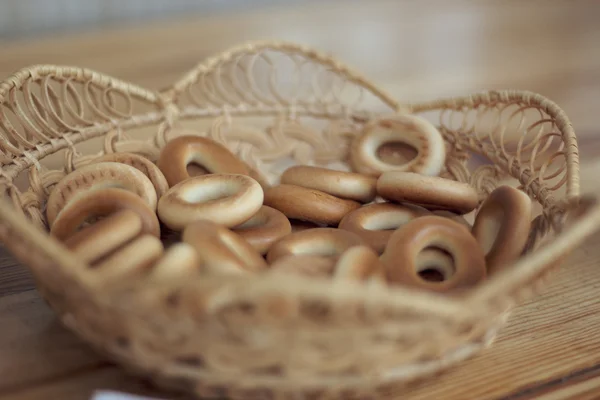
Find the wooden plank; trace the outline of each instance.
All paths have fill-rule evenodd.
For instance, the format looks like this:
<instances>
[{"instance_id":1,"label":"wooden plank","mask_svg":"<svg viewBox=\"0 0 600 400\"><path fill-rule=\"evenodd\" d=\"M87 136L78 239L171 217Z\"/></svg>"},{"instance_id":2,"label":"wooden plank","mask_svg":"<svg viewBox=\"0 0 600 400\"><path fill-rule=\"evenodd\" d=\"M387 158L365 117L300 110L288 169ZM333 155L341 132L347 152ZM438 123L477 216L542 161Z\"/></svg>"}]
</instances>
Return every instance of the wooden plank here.
<instances>
[{"instance_id":1,"label":"wooden plank","mask_svg":"<svg viewBox=\"0 0 600 400\"><path fill-rule=\"evenodd\" d=\"M159 391L140 380L135 380L124 374L120 369L110 366L103 366L95 369L93 373L84 372L79 374L74 374L61 380L52 380L44 382L39 385L28 387L16 392L0 393L0 400L24 400L47 399L74 400L85 400L90 398L96 391L105 390L116 391L129 393L156 398L175 400L179 397Z\"/></svg>"},{"instance_id":2,"label":"wooden plank","mask_svg":"<svg viewBox=\"0 0 600 400\"><path fill-rule=\"evenodd\" d=\"M567 384L560 388L537 397L538 400L595 400L599 398L600 394L600 376L597 376L584 381L571 384Z\"/></svg>"},{"instance_id":3,"label":"wooden plank","mask_svg":"<svg viewBox=\"0 0 600 400\"><path fill-rule=\"evenodd\" d=\"M531 400L535 399L548 400L585 399L597 399L600 392L600 365L588 369L579 371L568 376L538 387L532 390L523 392L518 395L509 397L510 400Z\"/></svg>"},{"instance_id":4,"label":"wooden plank","mask_svg":"<svg viewBox=\"0 0 600 400\"><path fill-rule=\"evenodd\" d=\"M33 289L34 287L34 281L29 271L24 267L15 262L14 258L2 247L0 247L0 297Z\"/></svg>"},{"instance_id":5,"label":"wooden plank","mask_svg":"<svg viewBox=\"0 0 600 400\"><path fill-rule=\"evenodd\" d=\"M54 378L67 376L78 371L105 363L84 343L64 328L59 322L53 313L35 291L29 291L18 294L0 298L0 393L9 392L21 389L26 386Z\"/></svg>"},{"instance_id":6,"label":"wooden plank","mask_svg":"<svg viewBox=\"0 0 600 400\"><path fill-rule=\"evenodd\" d=\"M48 63L84 66L150 87L161 88L171 83L205 57L250 39L273 38L301 42L334 54L368 76L399 98L409 100L429 99L440 96L465 94L493 88L521 88L539 92L558 102L572 118L576 128L583 131L596 128L596 95L600 90L600 55L595 46L600 38L600 29L594 17L600 12L600 2L575 0L570 2L555 0L522 2L518 1L487 2L430 0L417 2L389 1L361 2L320 2L316 13L314 4L299 4L203 17L193 15L186 19L132 28L112 29L99 32L37 40L1 43L0 76L5 76L16 70L33 64Z\"/></svg>"}]
</instances>

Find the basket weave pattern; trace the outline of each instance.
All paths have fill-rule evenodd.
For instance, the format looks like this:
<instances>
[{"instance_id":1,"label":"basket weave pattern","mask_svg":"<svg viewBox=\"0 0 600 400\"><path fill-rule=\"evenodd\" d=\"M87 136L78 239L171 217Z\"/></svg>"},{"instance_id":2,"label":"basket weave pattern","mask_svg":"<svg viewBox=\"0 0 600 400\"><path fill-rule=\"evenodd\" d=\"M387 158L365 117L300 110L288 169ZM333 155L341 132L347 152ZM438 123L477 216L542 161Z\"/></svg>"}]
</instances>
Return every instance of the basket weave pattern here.
<instances>
[{"instance_id":1,"label":"basket weave pattern","mask_svg":"<svg viewBox=\"0 0 600 400\"><path fill-rule=\"evenodd\" d=\"M288 43L262 42L237 47L201 63L170 88L157 93L83 68L39 66L23 69L0 84L0 177L9 202L0 206L0 237L13 254L33 271L39 289L67 326L114 359L161 382L201 395L240 398L267 398L291 395L354 396L361 398L388 390L389 385L403 384L440 370L489 345L511 306L535 293L552 267L594 230L600 212L594 208L587 210L589 217L565 228L569 213L579 201L578 145L568 118L557 105L539 95L520 91L494 91L421 103L401 103L341 63L314 50ZM136 283L101 291L93 289L93 273L46 233L45 203L53 186L68 173L108 152L135 152L155 161L162 146L172 137L190 132L186 124L204 121L205 128L196 131L225 144L273 184L286 164L345 165L350 141L372 117L398 112L420 113L435 122L447 143L447 161L442 176L469 183L479 191L482 200L502 181L512 179L544 209L533 222L526 256L464 298L448 299L404 289L372 290L346 283L319 282L278 276L243 278L203 277L191 282ZM103 137L102 150L93 154L81 154L77 144ZM45 156L63 153L63 168L54 171L43 165ZM26 172L29 189L21 191L14 179ZM140 129L154 134L137 138Z\"/></svg>"}]
</instances>

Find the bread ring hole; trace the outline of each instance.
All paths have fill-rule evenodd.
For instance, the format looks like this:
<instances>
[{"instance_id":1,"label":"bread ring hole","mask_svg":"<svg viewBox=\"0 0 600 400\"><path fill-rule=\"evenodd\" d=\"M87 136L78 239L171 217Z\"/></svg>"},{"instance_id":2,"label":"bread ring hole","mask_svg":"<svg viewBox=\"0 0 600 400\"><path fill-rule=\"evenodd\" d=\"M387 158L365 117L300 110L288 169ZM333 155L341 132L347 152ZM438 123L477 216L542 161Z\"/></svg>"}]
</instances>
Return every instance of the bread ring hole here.
<instances>
[{"instance_id":1,"label":"bread ring hole","mask_svg":"<svg viewBox=\"0 0 600 400\"><path fill-rule=\"evenodd\" d=\"M419 271L419 276L424 280L430 282L444 282L446 279L442 272L434 268L426 268L426 269Z\"/></svg>"},{"instance_id":2,"label":"bread ring hole","mask_svg":"<svg viewBox=\"0 0 600 400\"><path fill-rule=\"evenodd\" d=\"M293 255L308 255L315 256L332 257L340 255L340 250L333 244L317 240L317 241L304 242L296 244L293 249Z\"/></svg>"},{"instance_id":3,"label":"bread ring hole","mask_svg":"<svg viewBox=\"0 0 600 400\"><path fill-rule=\"evenodd\" d=\"M207 169L200 165L193 162L189 163L186 167L187 172L190 177L205 175L210 173Z\"/></svg>"},{"instance_id":4,"label":"bread ring hole","mask_svg":"<svg viewBox=\"0 0 600 400\"><path fill-rule=\"evenodd\" d=\"M414 219L414 215L407 212L406 213L398 211L398 212L380 213L368 216L364 221L362 225L363 229L376 231L383 230L395 230L397 229L411 220Z\"/></svg>"},{"instance_id":5,"label":"bread ring hole","mask_svg":"<svg viewBox=\"0 0 600 400\"><path fill-rule=\"evenodd\" d=\"M376 153L378 158L386 164L397 165L404 165L418 156L418 150L409 144L401 142L387 142L378 147Z\"/></svg>"},{"instance_id":6,"label":"bread ring hole","mask_svg":"<svg viewBox=\"0 0 600 400\"><path fill-rule=\"evenodd\" d=\"M87 216L79 226L74 230L73 234L74 234L106 218L111 216L111 214L106 215L102 215L98 214L99 215L91 215Z\"/></svg>"},{"instance_id":7,"label":"bread ring hole","mask_svg":"<svg viewBox=\"0 0 600 400\"><path fill-rule=\"evenodd\" d=\"M185 201L191 203L203 203L223 199L232 196L238 192L238 187L235 185L225 183L217 180L213 180L204 183L201 188L194 187L186 188L186 190L181 193L181 198Z\"/></svg>"},{"instance_id":8,"label":"bread ring hole","mask_svg":"<svg viewBox=\"0 0 600 400\"><path fill-rule=\"evenodd\" d=\"M431 246L422 250L417 256L416 264L417 270L417 274L424 280L430 282L443 282L451 279L455 272L454 259L451 253L439 247Z\"/></svg>"}]
</instances>

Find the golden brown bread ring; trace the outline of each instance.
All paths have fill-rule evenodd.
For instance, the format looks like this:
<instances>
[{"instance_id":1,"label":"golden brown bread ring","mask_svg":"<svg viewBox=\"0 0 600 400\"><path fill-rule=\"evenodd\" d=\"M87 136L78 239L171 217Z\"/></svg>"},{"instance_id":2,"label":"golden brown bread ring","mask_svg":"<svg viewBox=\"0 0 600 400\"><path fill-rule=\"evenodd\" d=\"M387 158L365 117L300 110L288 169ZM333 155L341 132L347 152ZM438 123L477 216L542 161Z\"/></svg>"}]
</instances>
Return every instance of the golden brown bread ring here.
<instances>
[{"instance_id":1,"label":"golden brown bread ring","mask_svg":"<svg viewBox=\"0 0 600 400\"><path fill-rule=\"evenodd\" d=\"M187 225L194 221L204 219L229 227L236 226L250 219L261 208L263 201L263 191L258 182L248 176L243 175L209 174L190 178L175 185L158 201L158 214L161 221L169 228L175 230L181 230Z\"/></svg>"},{"instance_id":2,"label":"golden brown bread ring","mask_svg":"<svg viewBox=\"0 0 600 400\"><path fill-rule=\"evenodd\" d=\"M353 140L350 150L350 162L353 168L357 172L377 177L383 172L392 170L399 171L415 172L423 175L438 176L444 164L446 156L445 144L441 135L434 125L422 117L405 114L375 120L365 125L361 134ZM417 155L404 165L390 164L383 161L377 154L378 149L383 145L392 142L401 142L409 145L417 150Z\"/></svg>"},{"instance_id":3,"label":"golden brown bread ring","mask_svg":"<svg viewBox=\"0 0 600 400\"><path fill-rule=\"evenodd\" d=\"M153 266L148 278L154 281L158 282L171 279L179 279L187 277L191 277L200 275L201 267L200 257L194 247L187 243L183 242L178 242L169 247L161 258Z\"/></svg>"},{"instance_id":4,"label":"golden brown bread ring","mask_svg":"<svg viewBox=\"0 0 600 400\"><path fill-rule=\"evenodd\" d=\"M224 227L207 220L200 220L194 222L186 227L182 236L182 240L195 248L201 261L203 269L211 273L235 273L256 272L264 270L268 267L265 261L262 257L248 242L232 231Z\"/></svg>"},{"instance_id":5,"label":"golden brown bread ring","mask_svg":"<svg viewBox=\"0 0 600 400\"><path fill-rule=\"evenodd\" d=\"M273 208L266 206L262 206L257 213L244 223L231 229L247 241L261 254L266 254L273 243L285 236L291 233L291 226L290 222L284 214Z\"/></svg>"},{"instance_id":6,"label":"golden brown bread ring","mask_svg":"<svg viewBox=\"0 0 600 400\"><path fill-rule=\"evenodd\" d=\"M276 259L270 266L270 272L275 273L294 274L314 278L327 278L331 276L336 264L336 260L331 257L311 255L289 255Z\"/></svg>"},{"instance_id":7,"label":"golden brown bread ring","mask_svg":"<svg viewBox=\"0 0 600 400\"><path fill-rule=\"evenodd\" d=\"M161 151L157 164L160 169L166 178L171 187L191 177L187 170L188 165L193 163L206 169L209 173L232 174L236 174L249 175L248 167L230 151L225 147L219 143L211 139L204 137L190 135L176 137L168 142Z\"/></svg>"},{"instance_id":8,"label":"golden brown bread ring","mask_svg":"<svg viewBox=\"0 0 600 400\"><path fill-rule=\"evenodd\" d=\"M156 215L140 197L129 191L116 188L103 188L101 189L93 189L79 194L73 198L63 209L58 215L51 228L51 234L59 240L64 241L76 233L85 221L99 217L105 217L122 210L132 210L141 218L142 224L142 232L160 237L160 226Z\"/></svg>"},{"instance_id":9,"label":"golden brown bread ring","mask_svg":"<svg viewBox=\"0 0 600 400\"><path fill-rule=\"evenodd\" d=\"M351 247L365 244L360 237L353 233L348 231L331 228L314 228L290 234L281 239L273 245L267 254L267 261L271 263L285 256L296 255L306 255L323 256L337 258L342 252Z\"/></svg>"},{"instance_id":10,"label":"golden brown bread ring","mask_svg":"<svg viewBox=\"0 0 600 400\"><path fill-rule=\"evenodd\" d=\"M383 254L380 258L384 265L388 282L436 292L450 292L470 288L486 278L485 259L483 253L474 237L458 223L450 219L437 216L425 216L413 220L404 225L393 233ZM429 247L433 247L443 250L452 256L454 263L453 275L441 282L434 282L423 279L419 274L418 255Z\"/></svg>"},{"instance_id":11,"label":"golden brown bread ring","mask_svg":"<svg viewBox=\"0 0 600 400\"><path fill-rule=\"evenodd\" d=\"M46 213L49 225L52 226L57 216L61 211L71 200L76 195L89 189L110 187L124 189L128 190L136 194L144 200L154 212L156 208L157 202L157 196L154 188L148 177L134 167L124 164L113 162L103 162L86 165L77 169L66 176L54 187L48 199Z\"/></svg>"},{"instance_id":12,"label":"golden brown bread ring","mask_svg":"<svg viewBox=\"0 0 600 400\"><path fill-rule=\"evenodd\" d=\"M126 282L133 279L141 278L150 272L152 265L162 256L164 248L160 240L154 236L150 235L142 235L109 256L101 262L94 266L93 270L96 274L96 283L100 285L111 284L117 282Z\"/></svg>"},{"instance_id":13,"label":"golden brown bread ring","mask_svg":"<svg viewBox=\"0 0 600 400\"><path fill-rule=\"evenodd\" d=\"M139 215L132 210L124 209L113 214L77 232L66 240L65 244L78 258L87 263L91 264L125 244L140 234L142 230L142 221Z\"/></svg>"},{"instance_id":14,"label":"golden brown bread ring","mask_svg":"<svg viewBox=\"0 0 600 400\"><path fill-rule=\"evenodd\" d=\"M296 219L326 225L337 225L344 216L349 212L360 207L360 203L350 200L341 199L323 192L316 190L293 185L282 184L270 188L265 191L264 204L274 208L280 211L290 219Z\"/></svg>"},{"instance_id":15,"label":"golden brown bread ring","mask_svg":"<svg viewBox=\"0 0 600 400\"><path fill-rule=\"evenodd\" d=\"M407 204L396 204L384 202L366 205L347 214L342 220L339 225L339 229L350 231L360 236L363 241L379 254L383 252L394 230L411 220L429 214L428 211L420 207Z\"/></svg>"},{"instance_id":16,"label":"golden brown bread ring","mask_svg":"<svg viewBox=\"0 0 600 400\"><path fill-rule=\"evenodd\" d=\"M517 259L520 255L528 239L531 224L532 210L531 200L527 194L515 188L508 186L500 186L491 192L478 211L473 225L472 232L486 255L487 268L490 275Z\"/></svg>"},{"instance_id":17,"label":"golden brown bread ring","mask_svg":"<svg viewBox=\"0 0 600 400\"><path fill-rule=\"evenodd\" d=\"M138 170L148 177L155 189L158 198L162 197L170 187L165 177L159 168L151 161L147 158L133 153L108 153L93 161L93 163L104 162L115 162L130 165Z\"/></svg>"},{"instance_id":18,"label":"golden brown bread ring","mask_svg":"<svg viewBox=\"0 0 600 400\"><path fill-rule=\"evenodd\" d=\"M475 209L478 204L478 193L468 184L438 177L426 176L410 172L390 171L382 174L379 178L377 184L377 190L379 195L383 198L390 201L415 203L429 209L449 210L461 214L465 214Z\"/></svg>"},{"instance_id":19,"label":"golden brown bread ring","mask_svg":"<svg viewBox=\"0 0 600 400\"><path fill-rule=\"evenodd\" d=\"M300 165L289 168L281 175L281 184L289 184L317 190L321 191L340 198L358 201L363 203L367 203L373 200L376 195L376 178L356 173L339 171L323 168L311 166L304 166Z\"/></svg>"},{"instance_id":20,"label":"golden brown bread ring","mask_svg":"<svg viewBox=\"0 0 600 400\"><path fill-rule=\"evenodd\" d=\"M356 246L348 249L340 255L334 269L333 276L335 280L354 281L366 281L373 279L381 282L385 282L385 274L383 266L377 253L367 246Z\"/></svg>"}]
</instances>

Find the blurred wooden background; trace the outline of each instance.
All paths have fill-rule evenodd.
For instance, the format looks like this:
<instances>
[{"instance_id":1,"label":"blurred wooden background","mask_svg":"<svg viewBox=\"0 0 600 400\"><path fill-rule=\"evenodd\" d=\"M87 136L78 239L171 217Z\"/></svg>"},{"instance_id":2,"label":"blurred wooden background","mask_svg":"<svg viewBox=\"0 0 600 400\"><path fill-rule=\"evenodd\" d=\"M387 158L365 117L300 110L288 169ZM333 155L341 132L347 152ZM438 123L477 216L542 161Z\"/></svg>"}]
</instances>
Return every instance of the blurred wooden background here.
<instances>
[{"instance_id":1,"label":"blurred wooden background","mask_svg":"<svg viewBox=\"0 0 600 400\"><path fill-rule=\"evenodd\" d=\"M92 29L104 29L117 25L141 24L191 13L210 15L221 12L239 11L268 5L294 3L298 0L254 0L250 1L242 0L0 0L0 37L18 39L25 37L31 38L46 34L73 32Z\"/></svg>"},{"instance_id":2,"label":"blurred wooden background","mask_svg":"<svg viewBox=\"0 0 600 400\"><path fill-rule=\"evenodd\" d=\"M400 99L419 100L438 96L461 95L480 90L500 88L528 89L548 96L564 108L572 119L580 138L592 134L597 128L595 117L599 109L600 77L600 26L597 22L600 11L600 1L592 0L452 0L325 1L261 0L252 3L241 0L194 1L190 0L159 1L155 0L0 0L0 75L5 76L23 67L37 63L72 64L91 68L150 87L164 87L203 58L246 40L272 38L302 42L331 53L372 77Z\"/></svg>"}]
</instances>

